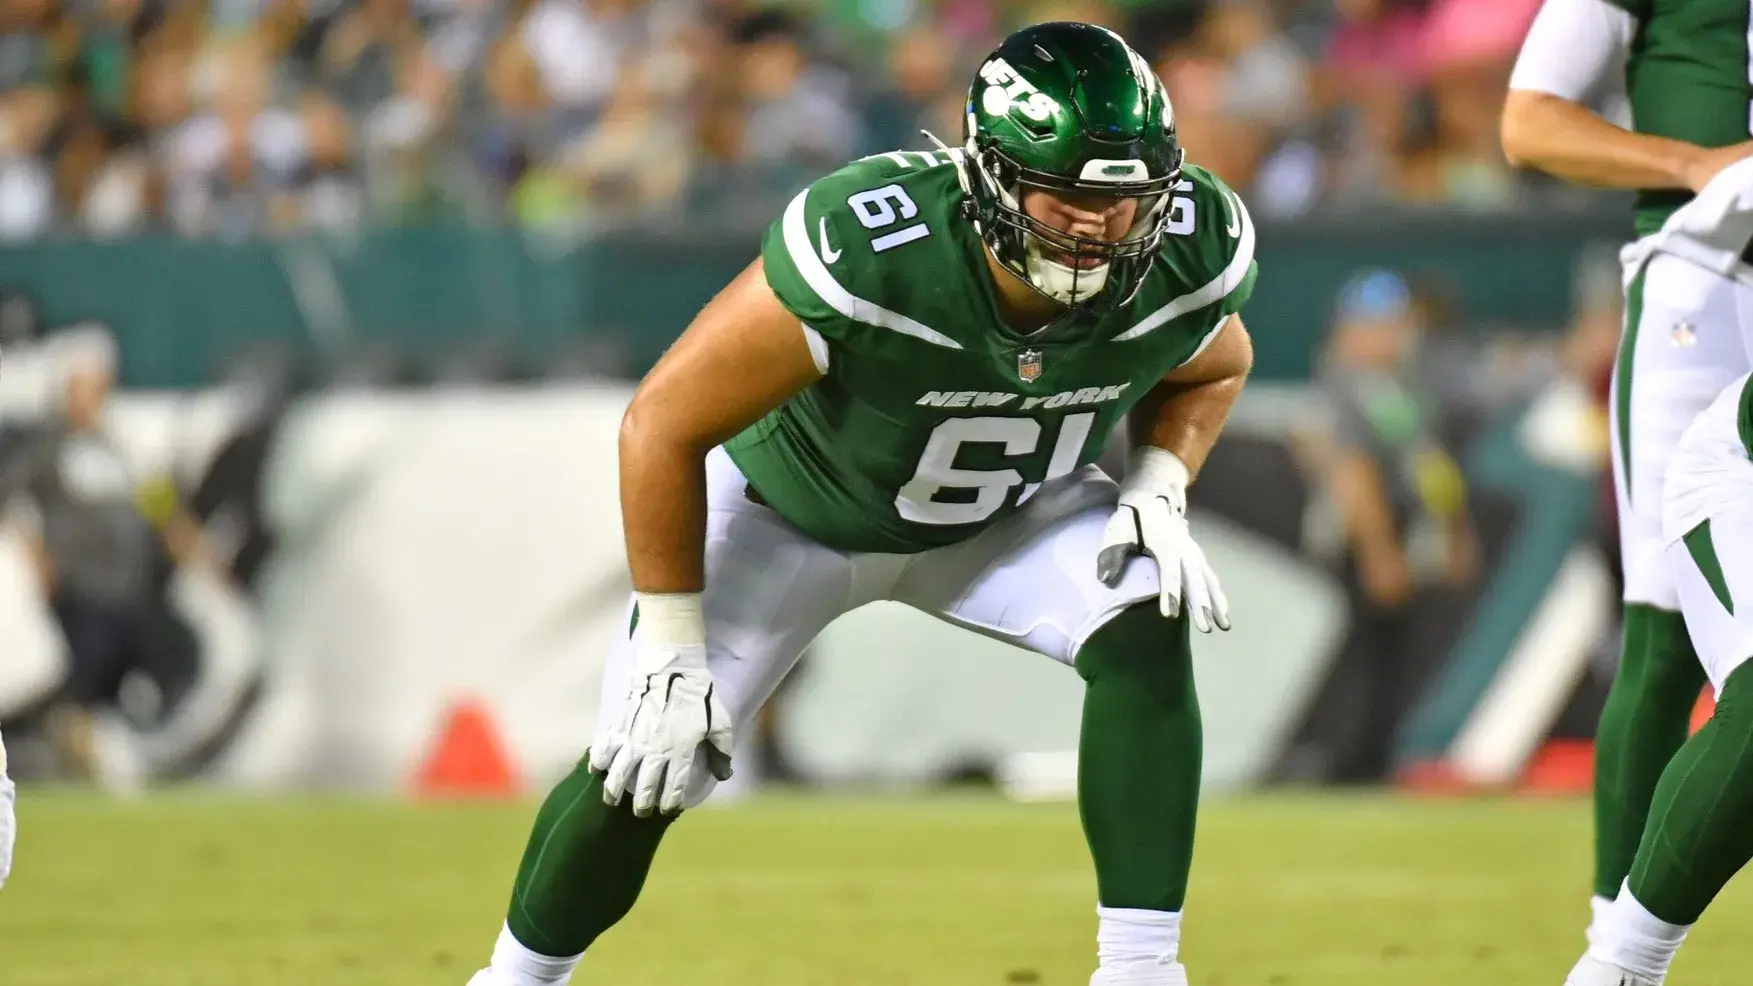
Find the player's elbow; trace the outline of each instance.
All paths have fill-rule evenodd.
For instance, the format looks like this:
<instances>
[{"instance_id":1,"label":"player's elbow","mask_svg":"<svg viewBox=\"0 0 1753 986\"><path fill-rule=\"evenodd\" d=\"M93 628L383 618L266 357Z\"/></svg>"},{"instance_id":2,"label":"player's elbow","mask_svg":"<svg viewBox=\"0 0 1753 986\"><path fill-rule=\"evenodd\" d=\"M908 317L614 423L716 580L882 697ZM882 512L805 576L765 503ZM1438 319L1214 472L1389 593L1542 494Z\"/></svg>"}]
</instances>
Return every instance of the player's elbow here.
<instances>
[{"instance_id":1,"label":"player's elbow","mask_svg":"<svg viewBox=\"0 0 1753 986\"><path fill-rule=\"evenodd\" d=\"M623 413L618 434L618 449L621 460L626 463L663 442L664 429L661 423L663 417L643 388L638 391Z\"/></svg>"},{"instance_id":2,"label":"player's elbow","mask_svg":"<svg viewBox=\"0 0 1753 986\"><path fill-rule=\"evenodd\" d=\"M1563 101L1550 94L1524 90L1510 90L1507 95L1500 121L1500 143L1506 159L1512 166L1540 168L1543 162L1541 137L1549 122L1551 103Z\"/></svg>"},{"instance_id":3,"label":"player's elbow","mask_svg":"<svg viewBox=\"0 0 1753 986\"><path fill-rule=\"evenodd\" d=\"M707 448L696 429L691 429L676 411L676 404L643 386L635 395L623 414L618 436L618 450L623 462L665 453L679 455L696 454L703 458Z\"/></svg>"},{"instance_id":4,"label":"player's elbow","mask_svg":"<svg viewBox=\"0 0 1753 986\"><path fill-rule=\"evenodd\" d=\"M1239 382L1245 382L1253 371L1255 360L1254 348L1252 344L1251 335L1241 323L1240 316L1236 315L1233 319L1239 337L1235 349L1235 354L1232 359L1233 375Z\"/></svg>"}]
</instances>

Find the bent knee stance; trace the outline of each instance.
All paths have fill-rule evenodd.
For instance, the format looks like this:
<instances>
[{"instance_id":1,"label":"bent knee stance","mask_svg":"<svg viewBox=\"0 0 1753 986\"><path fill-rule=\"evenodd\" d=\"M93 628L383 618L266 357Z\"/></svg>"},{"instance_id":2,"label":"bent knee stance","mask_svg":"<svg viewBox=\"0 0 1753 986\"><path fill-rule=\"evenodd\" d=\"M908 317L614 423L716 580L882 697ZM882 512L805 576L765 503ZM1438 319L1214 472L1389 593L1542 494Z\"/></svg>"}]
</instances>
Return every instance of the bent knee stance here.
<instances>
[{"instance_id":1,"label":"bent knee stance","mask_svg":"<svg viewBox=\"0 0 1753 986\"><path fill-rule=\"evenodd\" d=\"M1133 701L1154 706L1165 712L1188 711L1198 715L1197 695L1194 686L1190 641L1190 623L1184 618L1170 620L1160 615L1153 600L1124 609L1089 637L1076 655L1076 670L1090 688L1112 689L1130 696Z\"/></svg>"},{"instance_id":2,"label":"bent knee stance","mask_svg":"<svg viewBox=\"0 0 1753 986\"><path fill-rule=\"evenodd\" d=\"M1662 920L1684 926L1695 922L1726 884L1753 856L1753 668L1743 665L1727 676L1713 718L1683 746L1663 775L1629 882L1636 899Z\"/></svg>"},{"instance_id":3,"label":"bent knee stance","mask_svg":"<svg viewBox=\"0 0 1753 986\"><path fill-rule=\"evenodd\" d=\"M1127 609L1095 633L1077 655L1077 669L1086 682L1078 772L1080 812L1097 874L1099 898L1103 906L1173 912L1182 909L1192 855L1202 757L1202 728L1192 669L1188 620L1162 618L1153 601Z\"/></svg>"},{"instance_id":4,"label":"bent knee stance","mask_svg":"<svg viewBox=\"0 0 1753 986\"><path fill-rule=\"evenodd\" d=\"M591 772L585 758L551 792L540 809L517 874L507 923L519 942L540 953L555 956L577 955L629 912L637 898L663 835L676 816L634 817L629 801L615 808L604 803L601 776Z\"/></svg>"}]
</instances>

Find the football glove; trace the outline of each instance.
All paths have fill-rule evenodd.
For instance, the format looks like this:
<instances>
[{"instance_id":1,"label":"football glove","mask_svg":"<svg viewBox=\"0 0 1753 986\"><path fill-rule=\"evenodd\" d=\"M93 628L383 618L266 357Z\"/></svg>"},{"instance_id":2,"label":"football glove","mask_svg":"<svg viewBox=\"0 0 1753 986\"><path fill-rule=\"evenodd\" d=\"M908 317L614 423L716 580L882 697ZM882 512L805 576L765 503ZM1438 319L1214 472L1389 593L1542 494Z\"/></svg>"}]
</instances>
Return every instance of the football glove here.
<instances>
[{"instance_id":1,"label":"football glove","mask_svg":"<svg viewBox=\"0 0 1753 986\"><path fill-rule=\"evenodd\" d=\"M16 836L16 819L14 807L16 788L6 772L6 759L4 745L0 742L0 886L4 886L10 874Z\"/></svg>"},{"instance_id":2,"label":"football glove","mask_svg":"<svg viewBox=\"0 0 1753 986\"><path fill-rule=\"evenodd\" d=\"M1214 626L1227 631L1230 627L1227 599L1201 548L1193 540L1186 517L1186 489L1191 476L1184 462L1171 452L1145 445L1134 450L1126 480L1121 484L1118 507L1107 523L1097 561L1098 579L1110 587L1117 586L1128 562L1140 553L1156 561L1159 573L1161 613L1172 619L1187 611L1196 629L1209 634Z\"/></svg>"},{"instance_id":3,"label":"football glove","mask_svg":"<svg viewBox=\"0 0 1753 986\"><path fill-rule=\"evenodd\" d=\"M696 768L696 754L703 751L708 769L721 781L731 777L732 723L708 670L705 644L641 643L630 695L619 723L590 752L591 769L604 774L604 802L616 807L631 790L633 813L638 817L679 812Z\"/></svg>"}]
</instances>

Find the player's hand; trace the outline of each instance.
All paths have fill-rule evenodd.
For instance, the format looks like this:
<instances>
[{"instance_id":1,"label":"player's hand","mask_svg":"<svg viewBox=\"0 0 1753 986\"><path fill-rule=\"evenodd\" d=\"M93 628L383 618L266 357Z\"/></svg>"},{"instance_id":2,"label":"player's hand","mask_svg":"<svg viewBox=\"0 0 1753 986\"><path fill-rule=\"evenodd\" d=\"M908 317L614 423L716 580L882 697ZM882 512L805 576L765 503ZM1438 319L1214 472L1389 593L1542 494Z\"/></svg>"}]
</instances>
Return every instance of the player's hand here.
<instances>
[{"instance_id":1,"label":"player's hand","mask_svg":"<svg viewBox=\"0 0 1753 986\"><path fill-rule=\"evenodd\" d=\"M1140 553L1156 561L1159 573L1161 613L1173 619L1186 610L1197 630L1208 633L1215 627L1227 631L1230 627L1227 599L1203 551L1193 539L1186 518L1186 488L1190 475L1184 463L1172 453L1149 446L1136 450L1115 511L1107 524L1097 561L1097 576L1107 586L1117 585L1128 562Z\"/></svg>"},{"instance_id":2,"label":"player's hand","mask_svg":"<svg viewBox=\"0 0 1753 986\"><path fill-rule=\"evenodd\" d=\"M633 812L638 817L679 812L696 768L696 754L704 751L707 767L720 781L731 777L732 723L708 670L705 645L643 645L622 719L590 753L591 769L604 773L604 801L614 807L631 791Z\"/></svg>"},{"instance_id":3,"label":"player's hand","mask_svg":"<svg viewBox=\"0 0 1753 986\"><path fill-rule=\"evenodd\" d=\"M1725 168L1753 154L1753 139L1718 148L1699 148L1699 153L1684 166L1682 176L1688 188L1698 193Z\"/></svg>"},{"instance_id":4,"label":"player's hand","mask_svg":"<svg viewBox=\"0 0 1753 986\"><path fill-rule=\"evenodd\" d=\"M14 809L15 787L12 781L6 776L4 750L0 747L0 887L4 886L10 873L16 836L16 818Z\"/></svg>"}]
</instances>

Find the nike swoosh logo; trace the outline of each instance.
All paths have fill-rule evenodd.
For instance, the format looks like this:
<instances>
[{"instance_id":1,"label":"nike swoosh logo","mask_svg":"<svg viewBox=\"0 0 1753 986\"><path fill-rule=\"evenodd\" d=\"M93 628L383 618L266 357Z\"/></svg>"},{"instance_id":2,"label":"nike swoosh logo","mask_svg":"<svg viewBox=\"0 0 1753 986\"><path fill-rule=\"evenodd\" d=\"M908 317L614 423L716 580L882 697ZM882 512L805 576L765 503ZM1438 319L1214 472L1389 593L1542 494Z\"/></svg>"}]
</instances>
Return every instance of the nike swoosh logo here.
<instances>
[{"instance_id":1,"label":"nike swoosh logo","mask_svg":"<svg viewBox=\"0 0 1753 986\"><path fill-rule=\"evenodd\" d=\"M1229 201L1229 219L1226 231L1231 238L1238 238L1241 230L1240 198L1233 193L1226 190L1226 197Z\"/></svg>"},{"instance_id":2,"label":"nike swoosh logo","mask_svg":"<svg viewBox=\"0 0 1753 986\"><path fill-rule=\"evenodd\" d=\"M841 257L841 251L831 249L828 242L826 218L822 217L819 224L819 242L821 259L828 264L834 263Z\"/></svg>"}]
</instances>

